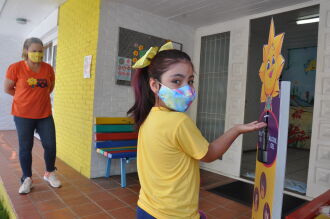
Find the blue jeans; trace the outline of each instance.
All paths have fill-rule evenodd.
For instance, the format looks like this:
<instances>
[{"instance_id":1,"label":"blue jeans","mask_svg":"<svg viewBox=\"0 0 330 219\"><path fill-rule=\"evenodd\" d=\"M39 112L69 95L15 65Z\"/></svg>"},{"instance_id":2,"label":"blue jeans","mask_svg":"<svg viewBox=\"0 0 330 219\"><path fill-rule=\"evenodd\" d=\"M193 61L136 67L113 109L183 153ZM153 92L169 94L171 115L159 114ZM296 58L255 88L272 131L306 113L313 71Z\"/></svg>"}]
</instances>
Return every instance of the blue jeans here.
<instances>
[{"instance_id":1,"label":"blue jeans","mask_svg":"<svg viewBox=\"0 0 330 219\"><path fill-rule=\"evenodd\" d=\"M156 219L156 218L152 216L145 211L139 207L137 207L137 215L136 219ZM201 213L200 219L207 219L206 215L203 212L199 211L200 215Z\"/></svg>"},{"instance_id":2,"label":"blue jeans","mask_svg":"<svg viewBox=\"0 0 330 219\"><path fill-rule=\"evenodd\" d=\"M152 216L145 211L139 207L137 207L137 215L136 219L156 219L156 218Z\"/></svg>"},{"instance_id":3,"label":"blue jeans","mask_svg":"<svg viewBox=\"0 0 330 219\"><path fill-rule=\"evenodd\" d=\"M23 182L26 177L32 177L32 151L34 139L34 131L36 130L40 137L42 145L44 149L44 158L46 166L46 171L51 172L55 170L56 150L56 144L55 127L53 117L51 116L41 119L31 119L14 116L14 120L18 136L19 146L19 158L22 171L23 172L21 180Z\"/></svg>"}]
</instances>

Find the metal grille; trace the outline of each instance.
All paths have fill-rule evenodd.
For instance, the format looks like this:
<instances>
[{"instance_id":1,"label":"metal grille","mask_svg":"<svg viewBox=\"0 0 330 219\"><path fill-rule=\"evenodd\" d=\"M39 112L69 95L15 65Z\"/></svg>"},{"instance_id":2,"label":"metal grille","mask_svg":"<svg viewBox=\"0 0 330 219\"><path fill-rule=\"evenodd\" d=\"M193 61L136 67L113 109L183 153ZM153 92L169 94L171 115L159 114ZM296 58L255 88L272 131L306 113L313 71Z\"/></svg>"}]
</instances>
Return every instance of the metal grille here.
<instances>
[{"instance_id":1,"label":"metal grille","mask_svg":"<svg viewBox=\"0 0 330 219\"><path fill-rule=\"evenodd\" d=\"M230 32L226 32L218 34L201 37L201 43L200 66L198 104L197 119L197 125L206 139L211 142L224 132L227 89L228 75L228 62L229 54Z\"/></svg>"}]
</instances>

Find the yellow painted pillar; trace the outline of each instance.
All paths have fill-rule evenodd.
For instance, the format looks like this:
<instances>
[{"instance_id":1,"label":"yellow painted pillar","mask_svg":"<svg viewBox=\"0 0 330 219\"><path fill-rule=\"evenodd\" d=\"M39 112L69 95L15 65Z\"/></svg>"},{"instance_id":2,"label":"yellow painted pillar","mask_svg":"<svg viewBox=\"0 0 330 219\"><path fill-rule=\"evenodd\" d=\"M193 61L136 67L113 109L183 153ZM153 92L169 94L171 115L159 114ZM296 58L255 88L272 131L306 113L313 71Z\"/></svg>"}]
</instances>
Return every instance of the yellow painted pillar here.
<instances>
[{"instance_id":1,"label":"yellow painted pillar","mask_svg":"<svg viewBox=\"0 0 330 219\"><path fill-rule=\"evenodd\" d=\"M56 79L54 105L54 116L56 128L57 146L57 156L86 177L90 177L91 173L91 153L92 135L95 73L100 11L100 0L69 0L59 7L58 41L56 71ZM83 77L84 63L84 57L92 54L91 77L86 79Z\"/></svg>"}]
</instances>

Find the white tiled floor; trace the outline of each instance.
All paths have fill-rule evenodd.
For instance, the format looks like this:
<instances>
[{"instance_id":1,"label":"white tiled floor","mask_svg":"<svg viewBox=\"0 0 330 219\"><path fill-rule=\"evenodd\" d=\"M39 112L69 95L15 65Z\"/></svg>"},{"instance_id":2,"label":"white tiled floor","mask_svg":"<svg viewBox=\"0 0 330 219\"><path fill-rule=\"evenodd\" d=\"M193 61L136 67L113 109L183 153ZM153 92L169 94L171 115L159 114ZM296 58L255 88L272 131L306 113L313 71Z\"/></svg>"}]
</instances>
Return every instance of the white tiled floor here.
<instances>
[{"instance_id":1,"label":"white tiled floor","mask_svg":"<svg viewBox=\"0 0 330 219\"><path fill-rule=\"evenodd\" d=\"M296 149L292 148L288 148L287 153L286 177L286 179L293 180L305 183L306 185L307 181L308 170L309 154L309 150ZM242 157L241 174L243 176L249 176L253 175L255 171L255 167L256 151L251 151L247 152L244 152Z\"/></svg>"}]
</instances>

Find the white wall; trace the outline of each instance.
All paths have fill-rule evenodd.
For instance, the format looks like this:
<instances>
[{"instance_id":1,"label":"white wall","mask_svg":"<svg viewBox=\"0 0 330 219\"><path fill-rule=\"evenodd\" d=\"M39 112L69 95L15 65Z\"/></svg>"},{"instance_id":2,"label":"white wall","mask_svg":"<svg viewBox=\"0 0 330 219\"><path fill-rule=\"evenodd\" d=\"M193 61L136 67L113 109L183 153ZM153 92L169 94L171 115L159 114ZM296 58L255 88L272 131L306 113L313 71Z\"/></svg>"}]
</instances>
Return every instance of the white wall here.
<instances>
[{"instance_id":1,"label":"white wall","mask_svg":"<svg viewBox=\"0 0 330 219\"><path fill-rule=\"evenodd\" d=\"M47 43L52 41L56 39L57 38L57 34L58 14L58 9L56 9L47 17L34 29L29 33L27 37L36 37L40 38L43 42L43 43Z\"/></svg>"},{"instance_id":2,"label":"white wall","mask_svg":"<svg viewBox=\"0 0 330 219\"><path fill-rule=\"evenodd\" d=\"M98 49L96 69L94 112L94 117L111 117L126 116L126 113L133 103L134 97L131 86L121 86L115 84L115 76L116 60L118 52L118 43L119 27L125 28L171 40L178 42L183 43L183 50L190 55L193 55L194 39L194 29L187 26L170 21L166 19L119 3L108 0L102 0L101 8ZM104 175L105 161L104 157L98 156L93 148L92 161L92 177L95 177ZM111 172L119 174L119 162L113 162ZM128 171L135 171L135 161L128 167Z\"/></svg>"},{"instance_id":3,"label":"white wall","mask_svg":"<svg viewBox=\"0 0 330 219\"><path fill-rule=\"evenodd\" d=\"M316 197L330 189L330 0L321 0L320 9L320 14L319 33L318 44L317 61L316 78L315 97L314 106L313 123L311 144L307 188L307 196L312 197Z\"/></svg>"},{"instance_id":4,"label":"white wall","mask_svg":"<svg viewBox=\"0 0 330 219\"><path fill-rule=\"evenodd\" d=\"M17 62L21 60L21 55L23 44L24 39L15 37L14 36L0 35L0 73L1 71L0 78L0 116L0 130L15 130L15 126L13 120L13 118L11 114L12 98L9 94L4 93L3 86L4 81L7 69L10 64Z\"/></svg>"}]
</instances>

